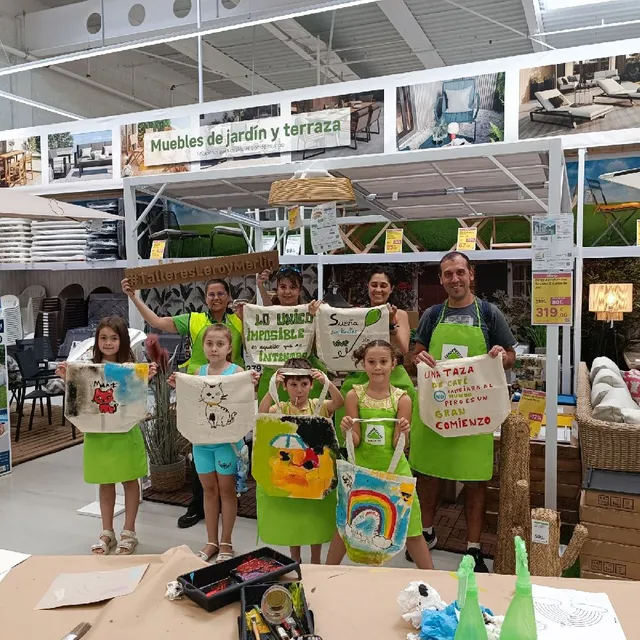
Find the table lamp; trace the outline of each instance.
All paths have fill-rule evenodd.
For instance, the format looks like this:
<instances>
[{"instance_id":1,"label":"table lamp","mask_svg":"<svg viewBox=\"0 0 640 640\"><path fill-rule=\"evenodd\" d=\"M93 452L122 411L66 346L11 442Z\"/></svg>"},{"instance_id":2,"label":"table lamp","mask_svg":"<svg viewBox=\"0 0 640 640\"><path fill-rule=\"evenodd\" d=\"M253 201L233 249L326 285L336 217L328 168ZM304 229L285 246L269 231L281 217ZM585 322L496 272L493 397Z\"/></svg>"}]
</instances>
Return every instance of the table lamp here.
<instances>
[{"instance_id":1,"label":"table lamp","mask_svg":"<svg viewBox=\"0 0 640 640\"><path fill-rule=\"evenodd\" d=\"M598 320L609 321L613 325L613 321L622 321L624 313L632 312L633 308L633 284L591 284L589 287L589 312L595 312Z\"/></svg>"}]
</instances>

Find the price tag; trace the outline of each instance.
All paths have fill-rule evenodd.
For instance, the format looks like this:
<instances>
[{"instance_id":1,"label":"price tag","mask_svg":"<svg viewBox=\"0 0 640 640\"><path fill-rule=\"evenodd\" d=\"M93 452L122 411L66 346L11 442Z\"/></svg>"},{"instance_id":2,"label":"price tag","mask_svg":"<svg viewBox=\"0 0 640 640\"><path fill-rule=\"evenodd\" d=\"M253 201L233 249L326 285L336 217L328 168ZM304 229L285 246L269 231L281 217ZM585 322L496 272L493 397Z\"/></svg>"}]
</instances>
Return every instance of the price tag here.
<instances>
[{"instance_id":1,"label":"price tag","mask_svg":"<svg viewBox=\"0 0 640 640\"><path fill-rule=\"evenodd\" d=\"M476 249L478 227L472 227L470 228L458 228L456 250L465 252L468 251L472 251Z\"/></svg>"},{"instance_id":2,"label":"price tag","mask_svg":"<svg viewBox=\"0 0 640 640\"><path fill-rule=\"evenodd\" d=\"M150 259L163 259L165 251L166 244L166 240L154 240L152 244L150 255Z\"/></svg>"},{"instance_id":3,"label":"price tag","mask_svg":"<svg viewBox=\"0 0 640 640\"><path fill-rule=\"evenodd\" d=\"M573 281L573 273L546 273L534 272L532 279L533 284L532 299L532 325L572 325Z\"/></svg>"},{"instance_id":4,"label":"price tag","mask_svg":"<svg viewBox=\"0 0 640 640\"><path fill-rule=\"evenodd\" d=\"M549 545L549 541L550 523L544 521L536 520L532 520L532 542L539 544Z\"/></svg>"},{"instance_id":5,"label":"price tag","mask_svg":"<svg viewBox=\"0 0 640 640\"><path fill-rule=\"evenodd\" d=\"M403 229L387 229L385 233L385 254L398 253L402 253L403 245Z\"/></svg>"}]
</instances>

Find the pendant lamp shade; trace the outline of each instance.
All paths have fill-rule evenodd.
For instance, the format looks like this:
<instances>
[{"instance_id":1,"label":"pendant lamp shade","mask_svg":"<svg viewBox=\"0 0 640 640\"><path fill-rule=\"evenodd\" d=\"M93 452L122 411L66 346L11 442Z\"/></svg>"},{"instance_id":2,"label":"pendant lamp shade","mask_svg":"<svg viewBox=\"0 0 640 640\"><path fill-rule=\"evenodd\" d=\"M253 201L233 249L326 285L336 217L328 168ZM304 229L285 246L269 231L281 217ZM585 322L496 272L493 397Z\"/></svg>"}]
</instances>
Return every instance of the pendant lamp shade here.
<instances>
[{"instance_id":1,"label":"pendant lamp shade","mask_svg":"<svg viewBox=\"0 0 640 640\"><path fill-rule=\"evenodd\" d=\"M355 195L352 183L348 178L338 178L325 171L301 171L295 173L291 179L274 181L271 186L269 200L269 206L284 206L300 204L311 205L329 202L346 203L355 202Z\"/></svg>"}]
</instances>

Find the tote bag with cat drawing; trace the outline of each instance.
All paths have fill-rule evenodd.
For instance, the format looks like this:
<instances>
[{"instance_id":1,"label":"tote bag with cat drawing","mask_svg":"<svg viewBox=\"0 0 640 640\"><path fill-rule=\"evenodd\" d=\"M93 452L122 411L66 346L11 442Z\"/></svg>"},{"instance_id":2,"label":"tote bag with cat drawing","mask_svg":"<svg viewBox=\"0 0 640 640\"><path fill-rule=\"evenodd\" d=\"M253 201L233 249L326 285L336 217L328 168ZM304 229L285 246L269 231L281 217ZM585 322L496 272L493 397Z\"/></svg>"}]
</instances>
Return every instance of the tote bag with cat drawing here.
<instances>
[{"instance_id":1,"label":"tote bag with cat drawing","mask_svg":"<svg viewBox=\"0 0 640 640\"><path fill-rule=\"evenodd\" d=\"M194 376L180 373L176 373L177 419L177 427L181 434L193 444L209 444L234 443L244 438L246 434L254 428L256 418L254 385L251 372L247 371L231 375Z\"/></svg>"},{"instance_id":2,"label":"tote bag with cat drawing","mask_svg":"<svg viewBox=\"0 0 640 640\"><path fill-rule=\"evenodd\" d=\"M67 368L65 387L66 400L65 405L65 417L84 433L125 433L146 418L149 364L123 364L107 363L101 364L69 362Z\"/></svg>"}]
</instances>

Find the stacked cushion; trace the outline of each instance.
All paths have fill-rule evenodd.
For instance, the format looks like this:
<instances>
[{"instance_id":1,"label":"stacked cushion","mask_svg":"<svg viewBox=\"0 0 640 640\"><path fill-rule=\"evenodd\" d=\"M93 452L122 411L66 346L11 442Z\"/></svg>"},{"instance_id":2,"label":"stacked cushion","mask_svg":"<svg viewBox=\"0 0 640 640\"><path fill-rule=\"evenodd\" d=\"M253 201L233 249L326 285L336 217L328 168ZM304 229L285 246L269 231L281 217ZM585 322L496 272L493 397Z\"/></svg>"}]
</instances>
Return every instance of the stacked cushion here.
<instances>
[{"instance_id":1,"label":"stacked cushion","mask_svg":"<svg viewBox=\"0 0 640 640\"><path fill-rule=\"evenodd\" d=\"M84 224L71 221L33 221L32 229L31 262L51 262L84 261L87 242L87 230Z\"/></svg>"},{"instance_id":2,"label":"stacked cushion","mask_svg":"<svg viewBox=\"0 0 640 640\"><path fill-rule=\"evenodd\" d=\"M636 424L640 425L640 407L633 398L623 376L629 372L621 372L618 366L608 358L602 357L594 359L590 374L592 386L591 391L591 403L593 407L593 418L605 422Z\"/></svg>"},{"instance_id":3,"label":"stacked cushion","mask_svg":"<svg viewBox=\"0 0 640 640\"><path fill-rule=\"evenodd\" d=\"M26 219L14 218L0 218L0 262L7 263L21 263L30 261L32 237L31 232L31 221Z\"/></svg>"}]
</instances>

